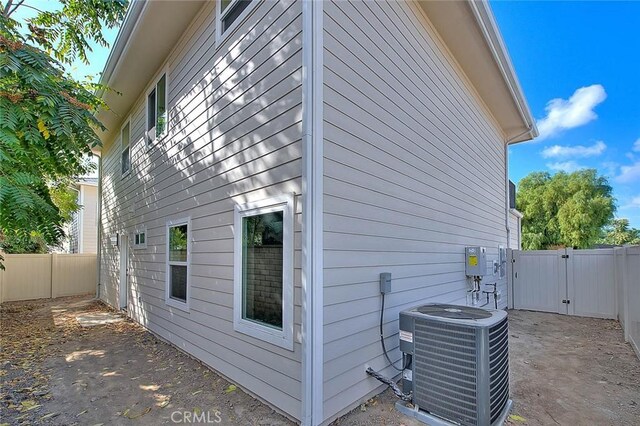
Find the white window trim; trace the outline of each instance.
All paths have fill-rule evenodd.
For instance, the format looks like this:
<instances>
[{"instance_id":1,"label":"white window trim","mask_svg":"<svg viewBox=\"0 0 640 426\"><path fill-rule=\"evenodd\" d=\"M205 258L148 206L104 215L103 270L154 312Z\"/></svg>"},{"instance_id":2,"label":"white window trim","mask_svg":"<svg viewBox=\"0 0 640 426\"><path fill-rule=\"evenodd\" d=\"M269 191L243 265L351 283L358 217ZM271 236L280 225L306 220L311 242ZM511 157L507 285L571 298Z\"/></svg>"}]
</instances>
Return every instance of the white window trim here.
<instances>
[{"instance_id":1,"label":"white window trim","mask_svg":"<svg viewBox=\"0 0 640 426\"><path fill-rule=\"evenodd\" d=\"M239 0L234 0L227 6L227 10L223 15L221 8L221 0L216 1L216 47L219 47L230 35L234 33L238 26L242 24L248 16L250 14L254 11L258 4L262 3L262 0L253 0L251 4L240 14L229 28L222 32L222 20Z\"/></svg>"},{"instance_id":2,"label":"white window trim","mask_svg":"<svg viewBox=\"0 0 640 426\"><path fill-rule=\"evenodd\" d=\"M145 104L145 110L144 137L147 150L151 149L167 137L169 126L169 107L168 103L169 99L169 80L167 68L165 66L153 81L153 83L147 88L144 100ZM165 79L165 104L166 124L164 132L160 135L156 137L156 125L150 130L147 129L149 119L148 96L156 89L156 95L154 109L157 109L157 102L158 98L157 93L157 84L164 75ZM152 132L152 137L148 134ZM156 124L157 122L157 115L156 117Z\"/></svg>"},{"instance_id":3,"label":"white window trim","mask_svg":"<svg viewBox=\"0 0 640 426\"><path fill-rule=\"evenodd\" d=\"M165 291L165 304L189 313L190 305L190 282L192 241L191 240L192 230L190 217L167 221L165 230L166 240L166 268ZM187 238L187 262L180 262L177 264L183 264L187 266L186 302L184 302L170 297L170 271L169 250L169 229L176 226L185 225L185 223L188 227ZM175 264L176 260L171 262Z\"/></svg>"},{"instance_id":4,"label":"white window trim","mask_svg":"<svg viewBox=\"0 0 640 426\"><path fill-rule=\"evenodd\" d=\"M294 203L293 196L283 196L235 206L234 217L234 330L268 342L292 351L293 347L294 312L293 295L294 290L293 277L293 225ZM283 326L280 330L252 321L242 318L243 295L242 274L242 221L244 217L268 213L278 211L283 211Z\"/></svg>"},{"instance_id":5,"label":"white window trim","mask_svg":"<svg viewBox=\"0 0 640 426\"><path fill-rule=\"evenodd\" d=\"M133 233L131 239L132 244L131 244L133 249L146 249L147 247L147 231L146 226L141 226L143 227L136 228ZM137 244L135 243L136 237L136 235L142 234L143 232L145 235L145 242L142 244Z\"/></svg>"},{"instance_id":6,"label":"white window trim","mask_svg":"<svg viewBox=\"0 0 640 426\"><path fill-rule=\"evenodd\" d=\"M121 137L120 144L120 169L122 178L129 176L131 173L132 166L131 155L132 150L131 149L132 142L131 139L131 122L130 118L127 118L121 127L120 132L120 139ZM129 167L127 171L123 173L122 170L122 154L125 149L122 145L123 142L122 137L123 131L127 124L129 125L129 143L127 147L129 150Z\"/></svg>"}]
</instances>

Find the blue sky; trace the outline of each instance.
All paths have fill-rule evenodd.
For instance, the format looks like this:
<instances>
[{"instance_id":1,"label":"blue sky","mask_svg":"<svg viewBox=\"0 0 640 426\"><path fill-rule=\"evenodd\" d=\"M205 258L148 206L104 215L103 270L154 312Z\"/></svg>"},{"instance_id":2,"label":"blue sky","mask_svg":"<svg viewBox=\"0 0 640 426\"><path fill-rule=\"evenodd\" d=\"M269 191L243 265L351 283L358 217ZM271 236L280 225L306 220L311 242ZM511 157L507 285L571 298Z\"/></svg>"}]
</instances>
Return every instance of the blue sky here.
<instances>
[{"instance_id":1,"label":"blue sky","mask_svg":"<svg viewBox=\"0 0 640 426\"><path fill-rule=\"evenodd\" d=\"M492 1L491 5L533 114L543 135L534 141L513 146L510 151L510 177L516 183L530 172L542 170L553 172L560 170L571 171L584 167L596 168L602 174L608 176L618 202L617 216L629 218L632 226L640 228L640 33L640 2L620 2Z\"/></svg>"},{"instance_id":2,"label":"blue sky","mask_svg":"<svg viewBox=\"0 0 640 426\"><path fill-rule=\"evenodd\" d=\"M542 135L534 141L513 146L510 151L510 177L515 183L532 171L571 171L585 167L595 168L608 178L613 187L618 206L617 216L629 218L632 226L640 228L640 34L640 2L550 1L516 1L492 0L491 4L526 96ZM90 56L91 65L77 63L68 69L75 76L98 75L107 59L108 49L97 47ZM106 38L112 42L118 33L116 29L107 31ZM55 8L57 2L51 1L48 5Z\"/></svg>"}]
</instances>

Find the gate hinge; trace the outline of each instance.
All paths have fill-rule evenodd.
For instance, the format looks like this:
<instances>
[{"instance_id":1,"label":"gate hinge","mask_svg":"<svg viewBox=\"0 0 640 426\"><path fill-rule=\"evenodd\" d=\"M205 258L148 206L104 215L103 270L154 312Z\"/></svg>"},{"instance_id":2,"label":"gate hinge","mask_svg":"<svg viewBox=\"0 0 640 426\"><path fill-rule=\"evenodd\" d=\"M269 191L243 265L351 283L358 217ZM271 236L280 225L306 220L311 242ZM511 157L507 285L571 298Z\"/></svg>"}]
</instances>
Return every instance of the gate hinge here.
<instances>
[{"instance_id":1,"label":"gate hinge","mask_svg":"<svg viewBox=\"0 0 640 426\"><path fill-rule=\"evenodd\" d=\"M570 300L568 299L564 299L563 298L562 303L566 304L570 304Z\"/></svg>"},{"instance_id":2,"label":"gate hinge","mask_svg":"<svg viewBox=\"0 0 640 426\"><path fill-rule=\"evenodd\" d=\"M561 255L561 259L562 258L566 259L569 258L569 255L567 254L563 254L565 255Z\"/></svg>"}]
</instances>

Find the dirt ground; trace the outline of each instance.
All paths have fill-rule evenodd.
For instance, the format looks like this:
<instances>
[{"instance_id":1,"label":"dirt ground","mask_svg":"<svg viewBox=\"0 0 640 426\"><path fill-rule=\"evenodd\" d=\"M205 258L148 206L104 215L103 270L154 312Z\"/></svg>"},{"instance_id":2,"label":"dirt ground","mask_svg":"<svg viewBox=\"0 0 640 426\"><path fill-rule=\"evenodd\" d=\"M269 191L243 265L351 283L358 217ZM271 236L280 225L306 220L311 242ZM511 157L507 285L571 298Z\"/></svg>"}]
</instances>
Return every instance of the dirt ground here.
<instances>
[{"instance_id":1,"label":"dirt ground","mask_svg":"<svg viewBox=\"0 0 640 426\"><path fill-rule=\"evenodd\" d=\"M0 424L117 425L151 425L193 422L194 416L212 424L271 425L288 425L292 423L269 407L257 401L195 360L159 340L131 321L83 328L78 325L76 316L83 313L105 311L107 307L85 296L59 299L3 304L1 308L0 339L2 350L0 357Z\"/></svg>"},{"instance_id":2,"label":"dirt ground","mask_svg":"<svg viewBox=\"0 0 640 426\"><path fill-rule=\"evenodd\" d=\"M544 313L520 311L509 311L510 343L510 388L514 406L507 422L510 425L636 425L640 425L640 361L624 338L618 321L573 317ZM421 424L413 419L409 419L392 410L396 400L391 392L387 391L338 421L342 426L387 425L397 425L416 426Z\"/></svg>"},{"instance_id":3,"label":"dirt ground","mask_svg":"<svg viewBox=\"0 0 640 426\"><path fill-rule=\"evenodd\" d=\"M105 425L194 423L194 416L210 423L241 425L290 425L290 421L245 393L198 362L158 339L130 321L126 321L86 328L80 327L76 319L77 315L109 311L104 305L84 297L2 304L0 314L0 425L9 424ZM618 322L528 312L510 311L511 391L515 406L508 423L516 425L640 425L640 363L623 339ZM336 421L334 425L420 425L417 421L403 416L394 409L395 397L386 391Z\"/></svg>"}]
</instances>

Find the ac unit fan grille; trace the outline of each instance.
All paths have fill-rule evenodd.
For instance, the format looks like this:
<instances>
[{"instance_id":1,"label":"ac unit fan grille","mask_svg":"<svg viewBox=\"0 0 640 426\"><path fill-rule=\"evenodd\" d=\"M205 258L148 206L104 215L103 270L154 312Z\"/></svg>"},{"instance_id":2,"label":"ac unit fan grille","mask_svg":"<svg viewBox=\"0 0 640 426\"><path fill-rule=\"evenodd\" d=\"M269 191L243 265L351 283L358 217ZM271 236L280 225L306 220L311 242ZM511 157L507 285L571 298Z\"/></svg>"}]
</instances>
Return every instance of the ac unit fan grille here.
<instances>
[{"instance_id":1,"label":"ac unit fan grille","mask_svg":"<svg viewBox=\"0 0 640 426\"><path fill-rule=\"evenodd\" d=\"M498 419L508 401L509 393L509 370L508 329L508 323L506 318L489 329L489 343L490 385L489 389L490 401L490 416L492 425Z\"/></svg>"},{"instance_id":2,"label":"ac unit fan grille","mask_svg":"<svg viewBox=\"0 0 640 426\"><path fill-rule=\"evenodd\" d=\"M414 325L414 396L414 403L424 410L441 417L459 422L462 425L477 425L477 387L476 366L477 362L476 343L476 328L443 323L416 318Z\"/></svg>"}]
</instances>

